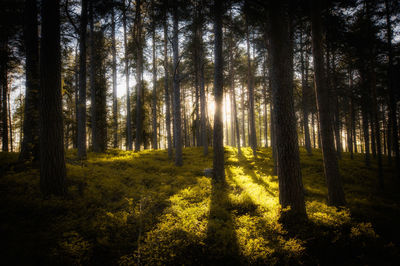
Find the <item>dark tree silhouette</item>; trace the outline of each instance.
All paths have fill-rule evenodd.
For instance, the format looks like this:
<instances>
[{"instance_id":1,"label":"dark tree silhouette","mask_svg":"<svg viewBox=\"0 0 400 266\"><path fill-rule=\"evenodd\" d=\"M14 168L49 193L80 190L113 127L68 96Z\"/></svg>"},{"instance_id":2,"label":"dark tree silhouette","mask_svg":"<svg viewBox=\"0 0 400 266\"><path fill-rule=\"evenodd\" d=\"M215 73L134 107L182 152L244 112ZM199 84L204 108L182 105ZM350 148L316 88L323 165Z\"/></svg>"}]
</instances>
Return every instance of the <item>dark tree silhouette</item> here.
<instances>
[{"instance_id":1,"label":"dark tree silhouette","mask_svg":"<svg viewBox=\"0 0 400 266\"><path fill-rule=\"evenodd\" d=\"M66 172L63 137L63 124L61 98L61 63L60 40L60 0L42 0L41 18L42 20L41 29L40 56L40 88L41 86L40 98L40 185L42 193L46 196L52 194L60 196L65 195L66 191L65 182Z\"/></svg>"}]
</instances>

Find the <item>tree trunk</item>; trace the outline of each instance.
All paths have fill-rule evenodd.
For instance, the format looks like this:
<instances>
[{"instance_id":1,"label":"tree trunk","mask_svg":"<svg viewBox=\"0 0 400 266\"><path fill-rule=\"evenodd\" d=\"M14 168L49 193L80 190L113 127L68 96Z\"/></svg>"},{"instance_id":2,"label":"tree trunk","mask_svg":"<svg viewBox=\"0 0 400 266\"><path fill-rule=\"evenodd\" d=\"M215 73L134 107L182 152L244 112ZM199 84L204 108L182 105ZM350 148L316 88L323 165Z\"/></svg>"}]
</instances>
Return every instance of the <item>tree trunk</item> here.
<instances>
[{"instance_id":1,"label":"tree trunk","mask_svg":"<svg viewBox=\"0 0 400 266\"><path fill-rule=\"evenodd\" d=\"M156 54L156 48L155 29L154 27L152 34L153 45L152 49L153 55L153 85L152 106L152 118L153 136L152 147L153 149L157 149L157 83L156 85L157 79L157 75Z\"/></svg>"},{"instance_id":2,"label":"tree trunk","mask_svg":"<svg viewBox=\"0 0 400 266\"><path fill-rule=\"evenodd\" d=\"M8 59L9 61L8 54L8 39L6 35L6 38L2 40L1 49L1 62L0 60L1 67L0 80L1 78L2 100L2 150L3 152L7 152L9 151L8 138L8 110L7 105L8 83Z\"/></svg>"},{"instance_id":3,"label":"tree trunk","mask_svg":"<svg viewBox=\"0 0 400 266\"><path fill-rule=\"evenodd\" d=\"M391 148L394 152L395 158L395 162L397 173L397 177L400 178L400 155L398 139L398 134L397 111L397 107L395 91L395 78L393 62L393 54L392 41L393 35L392 24L390 19L391 15L390 0L385 0L386 22L387 35L388 53L388 78L389 100L389 113L391 129L391 139L390 137L391 143Z\"/></svg>"},{"instance_id":4,"label":"tree trunk","mask_svg":"<svg viewBox=\"0 0 400 266\"><path fill-rule=\"evenodd\" d=\"M256 130L255 124L254 105L254 94L253 75L253 71L250 54L250 39L249 34L248 19L246 15L246 32L247 54L247 61L248 67L247 82L249 98L249 116L250 128L249 143L253 151L253 155L256 157L257 153L256 152L257 147Z\"/></svg>"},{"instance_id":5,"label":"tree trunk","mask_svg":"<svg viewBox=\"0 0 400 266\"><path fill-rule=\"evenodd\" d=\"M51 194L61 196L65 195L66 191L65 181L66 175L66 170L64 153L63 136L62 97L61 96L61 59L60 36L60 0L43 0L41 14L42 21L41 28L40 57L40 122L40 186L42 193L46 196Z\"/></svg>"},{"instance_id":6,"label":"tree trunk","mask_svg":"<svg viewBox=\"0 0 400 266\"><path fill-rule=\"evenodd\" d=\"M298 219L307 219L304 198L304 191L302 182L296 125L293 97L293 54L291 50L293 46L290 36L289 29L290 22L288 11L288 1L279 1L272 4L270 8L270 36L271 46L270 50L272 69L271 73L273 102L274 106L275 131L274 138L276 138L277 156L277 170L279 182L279 201L283 208L291 207L289 211L282 212L281 216L282 222L290 222L291 217L295 217Z\"/></svg>"},{"instance_id":7,"label":"tree trunk","mask_svg":"<svg viewBox=\"0 0 400 266\"><path fill-rule=\"evenodd\" d=\"M312 43L314 64L316 91L317 101L321 132L320 130L324 166L324 170L328 188L328 204L335 206L342 206L346 204L336 155L332 127L332 118L329 107L329 93L326 81L323 52L323 44L321 2L317 0L313 0L311 6L312 34Z\"/></svg>"},{"instance_id":8,"label":"tree trunk","mask_svg":"<svg viewBox=\"0 0 400 266\"><path fill-rule=\"evenodd\" d=\"M27 0L25 4L24 17L25 17L24 26L24 38L26 53L26 66L25 64L26 78L25 107L24 111L23 134L23 138L19 160L23 161L31 159L34 161L39 161L39 100L40 81L39 64L39 41L38 37L37 4L37 0Z\"/></svg>"},{"instance_id":9,"label":"tree trunk","mask_svg":"<svg viewBox=\"0 0 400 266\"><path fill-rule=\"evenodd\" d=\"M169 88L168 83L169 85L168 64L168 28L167 15L165 15L164 28L164 73L165 71L164 83L166 111L166 121L167 141L168 157L172 159L172 148L171 129L171 122L170 113L171 115L170 107L170 103Z\"/></svg>"},{"instance_id":10,"label":"tree trunk","mask_svg":"<svg viewBox=\"0 0 400 266\"><path fill-rule=\"evenodd\" d=\"M224 162L223 132L222 108L223 90L223 59L222 48L223 44L222 37L222 25L223 7L221 1L214 1L214 61L214 88L215 110L214 119L213 142L214 155L213 156L213 176L215 181L223 182L225 177Z\"/></svg>"},{"instance_id":11,"label":"tree trunk","mask_svg":"<svg viewBox=\"0 0 400 266\"><path fill-rule=\"evenodd\" d=\"M142 101L143 94L142 96L143 88L142 90L143 82L142 78L143 72L143 51L142 44L143 46L142 33L141 0L136 0L136 32L134 37L136 37L136 49L137 67L136 65L137 73L137 77L136 110L136 127L135 148L135 152L140 151L140 148L143 141L143 121L142 112L143 110Z\"/></svg>"},{"instance_id":12,"label":"tree trunk","mask_svg":"<svg viewBox=\"0 0 400 266\"><path fill-rule=\"evenodd\" d=\"M124 0L123 17L122 16L123 22L123 31L124 39L125 61L125 66L126 88L126 110L127 114L126 123L126 149L128 150L132 150L132 141L131 112L130 98L129 77L129 70L128 51L127 34L126 13L127 6L125 4L125 0Z\"/></svg>"},{"instance_id":13,"label":"tree trunk","mask_svg":"<svg viewBox=\"0 0 400 266\"><path fill-rule=\"evenodd\" d=\"M112 70L113 92L113 107L112 105L113 111L113 143L113 147L116 148L118 147L118 111L117 90L117 80L116 59L116 50L115 29L115 14L114 7L112 7L111 14L112 15L111 20L111 28L112 42L111 46L112 54Z\"/></svg>"},{"instance_id":14,"label":"tree trunk","mask_svg":"<svg viewBox=\"0 0 400 266\"><path fill-rule=\"evenodd\" d=\"M181 114L180 93L179 60L179 38L178 25L179 21L178 14L178 7L176 2L173 9L173 36L172 40L173 56L173 102L174 124L174 131L175 153L175 165L182 166L183 162L182 155L182 149L181 126Z\"/></svg>"},{"instance_id":15,"label":"tree trunk","mask_svg":"<svg viewBox=\"0 0 400 266\"><path fill-rule=\"evenodd\" d=\"M308 116L309 115L308 108L308 100L310 96L309 97L308 88L308 82L306 79L305 71L304 52L307 52L304 48L303 37L303 32L301 32L300 35L300 47L301 45L300 52L301 70L302 92L302 102L303 122L304 134L305 146L308 155L312 155L311 144L310 135L309 131Z\"/></svg>"}]
</instances>

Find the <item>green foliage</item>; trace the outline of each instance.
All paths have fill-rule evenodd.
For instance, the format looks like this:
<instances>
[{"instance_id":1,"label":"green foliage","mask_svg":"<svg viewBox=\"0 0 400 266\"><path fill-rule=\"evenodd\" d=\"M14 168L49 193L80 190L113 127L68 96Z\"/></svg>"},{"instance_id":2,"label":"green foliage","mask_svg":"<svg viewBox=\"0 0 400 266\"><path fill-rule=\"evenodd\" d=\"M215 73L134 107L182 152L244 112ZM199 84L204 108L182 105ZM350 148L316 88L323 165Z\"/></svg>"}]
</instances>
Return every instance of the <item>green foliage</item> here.
<instances>
[{"instance_id":1,"label":"green foliage","mask_svg":"<svg viewBox=\"0 0 400 266\"><path fill-rule=\"evenodd\" d=\"M221 183L215 183L209 178L204 176L204 170L212 165L212 153L207 157L202 156L202 148L184 149L184 165L176 168L169 159L166 151L145 151L138 153L113 149L101 154L89 153L86 161L76 160L76 151L67 151L68 182L68 196L63 199L56 198L44 199L40 195L38 170L28 168L23 171L9 168L0 180L1 195L0 208L3 247L2 256L16 264L71 265L116 264L125 265L148 264L269 264L387 264L399 257L397 245L399 231L396 226L399 221L399 197L392 183L390 168L385 168L387 187L384 192L377 191L376 164L369 169L363 166L362 155L351 161L346 153L340 162L349 208L337 209L326 205L326 191L320 151L315 150L310 157L301 149L301 160L309 221L290 228L283 227L279 221L280 210L277 177L272 175L271 149L259 149L258 158L254 159L250 148L242 149L243 155L238 157L236 148L226 147L226 181ZM12 163L16 161L18 154L0 153L2 162Z\"/></svg>"}]
</instances>

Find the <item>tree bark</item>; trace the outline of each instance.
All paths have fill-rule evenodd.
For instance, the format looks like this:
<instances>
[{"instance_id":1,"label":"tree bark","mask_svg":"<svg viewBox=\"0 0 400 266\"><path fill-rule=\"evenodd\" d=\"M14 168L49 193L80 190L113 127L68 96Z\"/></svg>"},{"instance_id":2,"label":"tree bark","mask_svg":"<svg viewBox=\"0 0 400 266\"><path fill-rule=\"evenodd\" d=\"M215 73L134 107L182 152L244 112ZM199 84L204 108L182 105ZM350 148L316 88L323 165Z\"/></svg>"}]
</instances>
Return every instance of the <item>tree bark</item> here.
<instances>
[{"instance_id":1,"label":"tree bark","mask_svg":"<svg viewBox=\"0 0 400 266\"><path fill-rule=\"evenodd\" d=\"M308 80L306 79L305 70L304 53L306 53L306 51L304 48L303 37L303 33L301 30L300 35L300 47L301 45L300 51L301 71L302 93L302 104L303 122L304 134L305 146L308 156L312 154L311 146L311 142L309 130L309 125L308 114L309 116L308 107L308 100L310 96L309 97L308 88Z\"/></svg>"},{"instance_id":2,"label":"tree bark","mask_svg":"<svg viewBox=\"0 0 400 266\"><path fill-rule=\"evenodd\" d=\"M61 196L65 195L66 191L65 181L66 175L66 170L64 154L63 135L62 101L61 96L61 59L60 36L60 0L43 0L41 12L42 21L41 28L40 57L40 88L41 86L40 96L40 186L42 193L46 196L51 194Z\"/></svg>"},{"instance_id":3,"label":"tree bark","mask_svg":"<svg viewBox=\"0 0 400 266\"><path fill-rule=\"evenodd\" d=\"M152 34L153 45L152 50L153 54L153 85L152 106L152 118L153 136L152 147L153 149L157 149L157 83L156 85L157 79L157 75L156 54L156 41L155 30L155 26L154 26Z\"/></svg>"},{"instance_id":4,"label":"tree bark","mask_svg":"<svg viewBox=\"0 0 400 266\"><path fill-rule=\"evenodd\" d=\"M314 65L315 78L317 102L320 124L320 132L324 165L324 170L328 188L328 204L335 206L342 206L346 204L341 178L339 172L338 161L336 155L332 127L332 118L329 107L329 93L325 73L323 49L321 2L317 0L312 0L311 9L312 33L312 42Z\"/></svg>"},{"instance_id":5,"label":"tree bark","mask_svg":"<svg viewBox=\"0 0 400 266\"><path fill-rule=\"evenodd\" d=\"M25 3L24 18L25 16L24 27L24 38L26 53L26 63L25 67L26 75L26 80L25 103L23 129L23 138L19 160L22 161L31 159L36 162L39 161L39 101L40 80L39 65L39 48L37 10L37 0L27 0Z\"/></svg>"},{"instance_id":6,"label":"tree bark","mask_svg":"<svg viewBox=\"0 0 400 266\"><path fill-rule=\"evenodd\" d=\"M246 33L247 55L247 62L248 68L247 79L247 83L249 99L249 116L250 128L249 143L253 151L253 155L256 157L257 153L256 148L257 150L256 128L255 125L254 104L254 94L253 75L252 70L253 72L250 53L250 42L248 20L247 15L246 17Z\"/></svg>"},{"instance_id":7,"label":"tree bark","mask_svg":"<svg viewBox=\"0 0 400 266\"><path fill-rule=\"evenodd\" d=\"M113 103L113 132L113 147L116 148L118 147L118 110L117 89L117 78L116 51L115 29L115 12L114 7L112 7L111 14L111 29L112 41L111 45L112 55L112 71L113 93L112 97Z\"/></svg>"},{"instance_id":8,"label":"tree bark","mask_svg":"<svg viewBox=\"0 0 400 266\"><path fill-rule=\"evenodd\" d=\"M269 11L270 23L270 43L272 91L274 110L275 130L274 137L276 142L277 154L277 170L279 182L279 201L283 208L291 208L280 215L283 222L290 222L290 217L296 217L296 219L307 219L304 198L304 191L302 182L296 125L293 97L293 54L291 51L293 44L290 37L289 29L290 21L288 11L288 1L279 1L272 4Z\"/></svg>"},{"instance_id":9,"label":"tree bark","mask_svg":"<svg viewBox=\"0 0 400 266\"><path fill-rule=\"evenodd\" d=\"M8 83L8 62L9 58L8 53L8 39L6 35L6 38L1 40L2 41L1 46L1 58L0 65L1 69L0 73L1 77L0 78L2 93L2 152L9 152L8 125L8 110L7 105Z\"/></svg>"},{"instance_id":10,"label":"tree bark","mask_svg":"<svg viewBox=\"0 0 400 266\"><path fill-rule=\"evenodd\" d=\"M80 26L80 33L79 48L80 52L79 57L79 87L78 100L77 119L78 117L77 126L77 138L78 158L82 159L86 159L86 43L87 27L88 21L87 14L88 0L82 0L81 3L82 6Z\"/></svg>"},{"instance_id":11,"label":"tree bark","mask_svg":"<svg viewBox=\"0 0 400 266\"><path fill-rule=\"evenodd\" d=\"M136 32L136 36L137 68L137 77L136 110L136 127L135 148L135 152L140 151L140 148L143 141L143 125L142 110L143 112L142 99L143 95L142 94L143 88L142 90L143 82L142 78L143 72L143 51L142 44L143 46L142 33L141 0L136 0Z\"/></svg>"},{"instance_id":12,"label":"tree bark","mask_svg":"<svg viewBox=\"0 0 400 266\"><path fill-rule=\"evenodd\" d=\"M124 62L125 60L125 66L126 88L126 111L127 115L126 122L126 149L128 150L132 150L132 140L131 111L130 97L129 78L129 64L128 53L127 32L126 11L127 7L124 0L123 17L122 16L123 22L123 28L125 57Z\"/></svg>"},{"instance_id":13,"label":"tree bark","mask_svg":"<svg viewBox=\"0 0 400 266\"><path fill-rule=\"evenodd\" d=\"M182 166L183 162L182 155L182 149L181 126L181 110L180 97L179 62L179 38L178 25L179 21L178 12L178 7L175 2L173 9L173 36L172 40L173 56L173 96L174 130L175 154L175 165Z\"/></svg>"},{"instance_id":14,"label":"tree bark","mask_svg":"<svg viewBox=\"0 0 400 266\"><path fill-rule=\"evenodd\" d=\"M389 100L389 116L391 132L390 137L391 148L394 152L395 158L395 162L397 173L397 177L400 178L400 156L398 134L397 112L397 108L395 90L395 81L393 61L393 55L392 40L393 36L392 24L390 19L391 15L391 10L389 4L390 4L389 0L385 0L385 5L386 25L387 33L388 55L388 78Z\"/></svg>"},{"instance_id":15,"label":"tree bark","mask_svg":"<svg viewBox=\"0 0 400 266\"><path fill-rule=\"evenodd\" d=\"M213 143L213 147L214 151L213 156L213 176L215 181L223 182L225 177L224 162L223 132L222 108L223 90L223 60L222 47L223 43L222 39L223 35L222 30L222 22L223 10L222 1L214 1L214 12L213 16L214 22L214 86L215 111L214 118Z\"/></svg>"},{"instance_id":16,"label":"tree bark","mask_svg":"<svg viewBox=\"0 0 400 266\"><path fill-rule=\"evenodd\" d=\"M164 70L165 74L164 81L165 99L166 109L166 122L167 140L168 158L172 158L172 148L171 129L171 122L170 113L171 115L170 106L170 101L169 88L168 83L169 85L168 64L168 25L167 16L165 13L164 30Z\"/></svg>"}]
</instances>

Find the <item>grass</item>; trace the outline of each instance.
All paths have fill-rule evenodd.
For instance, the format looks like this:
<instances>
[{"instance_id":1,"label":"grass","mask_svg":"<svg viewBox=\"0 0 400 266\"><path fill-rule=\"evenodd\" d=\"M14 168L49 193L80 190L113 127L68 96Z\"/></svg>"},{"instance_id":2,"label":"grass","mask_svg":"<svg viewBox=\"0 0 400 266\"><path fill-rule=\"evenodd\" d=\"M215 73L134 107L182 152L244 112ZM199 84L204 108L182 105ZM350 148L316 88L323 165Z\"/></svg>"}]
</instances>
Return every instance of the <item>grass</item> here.
<instances>
[{"instance_id":1,"label":"grass","mask_svg":"<svg viewBox=\"0 0 400 266\"><path fill-rule=\"evenodd\" d=\"M243 155L238 157L236 148L225 147L226 183L214 184L210 178L204 176L204 169L212 167L212 155L203 158L201 148L184 148L184 165L176 168L168 158L165 150L134 152L111 150L104 154L89 153L87 161L83 162L76 160L76 151L67 151L68 195L65 199L52 198L44 200L40 194L38 170L29 167L9 168L1 167L0 178L0 210L1 256L6 265L70 265L203 264L248 264L291 265L296 264L395 265L399 258L400 220L400 196L398 183L394 181L391 168L385 167L385 191L378 190L377 169L374 161L370 169L364 166L362 155L356 155L354 161L344 152L340 167L349 208L339 210L326 205L326 189L320 151L314 149L312 157L301 150L301 162L309 222L295 226L293 230L287 230L279 222L280 207L277 177L272 175L271 150L263 148L258 151L258 159L253 158L251 149L243 148ZM17 160L17 154L0 153L0 160L4 166Z\"/></svg>"}]
</instances>

